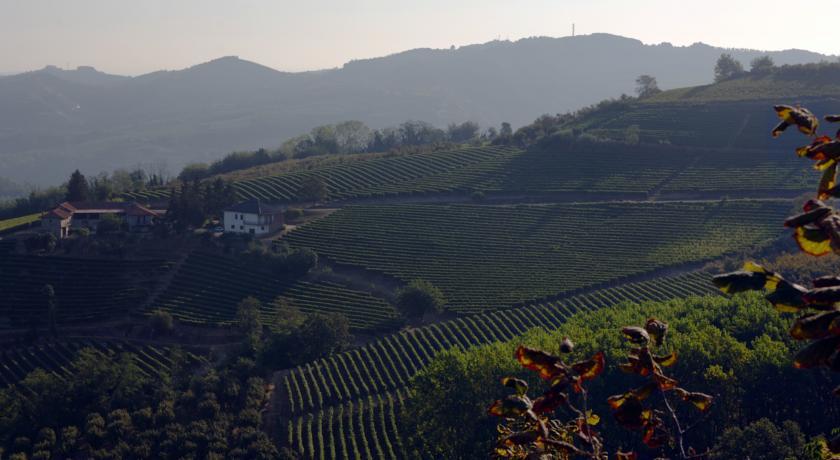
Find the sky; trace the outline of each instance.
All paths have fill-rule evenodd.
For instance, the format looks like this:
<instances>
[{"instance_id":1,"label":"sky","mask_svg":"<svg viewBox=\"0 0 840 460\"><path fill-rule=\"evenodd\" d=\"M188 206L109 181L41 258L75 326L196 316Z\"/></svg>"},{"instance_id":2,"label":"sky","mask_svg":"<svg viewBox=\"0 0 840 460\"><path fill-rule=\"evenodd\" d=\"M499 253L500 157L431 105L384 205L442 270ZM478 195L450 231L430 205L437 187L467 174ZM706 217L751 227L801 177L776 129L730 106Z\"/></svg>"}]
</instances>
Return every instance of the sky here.
<instances>
[{"instance_id":1,"label":"sky","mask_svg":"<svg viewBox=\"0 0 840 460\"><path fill-rule=\"evenodd\" d=\"M37 69L49 64L65 68L89 65L110 73L133 75L164 69L179 69L230 54L287 72L338 67L350 60L381 56L413 48L445 48L502 39L516 39L535 36L567 37L574 22L579 35L602 32L636 38L650 44L665 42L685 46L699 41L716 46L770 50L801 48L828 54L840 54L840 29L837 25L837 0L811 0L804 9L797 2L770 0L706 0L699 2L671 0L235 0L0 0L0 74Z\"/></svg>"}]
</instances>

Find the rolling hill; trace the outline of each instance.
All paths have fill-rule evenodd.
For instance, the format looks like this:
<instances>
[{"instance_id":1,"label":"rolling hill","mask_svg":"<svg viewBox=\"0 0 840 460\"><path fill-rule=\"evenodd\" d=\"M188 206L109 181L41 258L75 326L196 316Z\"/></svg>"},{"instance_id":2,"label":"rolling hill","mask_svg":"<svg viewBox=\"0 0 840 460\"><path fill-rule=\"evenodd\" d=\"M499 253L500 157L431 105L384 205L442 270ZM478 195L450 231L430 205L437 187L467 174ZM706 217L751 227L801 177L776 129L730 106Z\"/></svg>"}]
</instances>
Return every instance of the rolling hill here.
<instances>
[{"instance_id":1,"label":"rolling hill","mask_svg":"<svg viewBox=\"0 0 840 460\"><path fill-rule=\"evenodd\" d=\"M439 125L470 119L491 126L507 120L517 126L529 122L536 114L566 112L608 97L632 92L635 77L643 73L655 75L664 89L710 82L715 59L724 51L745 62L764 53L752 50L727 50L700 44L684 47L645 45L637 40L603 34L585 36L497 41L447 50L419 49L384 57L350 62L339 69L297 73L281 72L230 56L177 71L161 71L135 77L112 76L87 67L71 71L48 67L42 70L0 78L0 176L41 185L57 183L78 166L86 173L165 161L173 172L190 161L211 159L233 150L277 146L286 138L305 132L317 125L356 118L374 127L390 126L408 119L424 120ZM828 57L804 51L768 52L778 64L815 62Z\"/></svg>"}]
</instances>

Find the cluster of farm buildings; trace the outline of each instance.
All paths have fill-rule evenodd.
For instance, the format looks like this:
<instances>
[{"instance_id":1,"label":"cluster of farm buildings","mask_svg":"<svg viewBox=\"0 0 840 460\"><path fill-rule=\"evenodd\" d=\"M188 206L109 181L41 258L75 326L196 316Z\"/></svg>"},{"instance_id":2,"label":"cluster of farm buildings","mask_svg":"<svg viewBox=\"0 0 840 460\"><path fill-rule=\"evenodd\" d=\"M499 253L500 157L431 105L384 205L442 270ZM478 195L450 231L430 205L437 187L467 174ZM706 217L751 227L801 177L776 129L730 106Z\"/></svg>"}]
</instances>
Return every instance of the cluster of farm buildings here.
<instances>
[{"instance_id":1,"label":"cluster of farm buildings","mask_svg":"<svg viewBox=\"0 0 840 460\"><path fill-rule=\"evenodd\" d=\"M43 215L41 219L41 228L51 233L60 239L68 237L74 230L85 229L94 234L100 222L107 218L117 219L132 232L147 232L165 216L167 210L160 207L148 207L135 202L63 202ZM226 233L264 235L273 233L283 228L283 207L266 204L255 199L239 203L224 210L221 225Z\"/></svg>"}]
</instances>

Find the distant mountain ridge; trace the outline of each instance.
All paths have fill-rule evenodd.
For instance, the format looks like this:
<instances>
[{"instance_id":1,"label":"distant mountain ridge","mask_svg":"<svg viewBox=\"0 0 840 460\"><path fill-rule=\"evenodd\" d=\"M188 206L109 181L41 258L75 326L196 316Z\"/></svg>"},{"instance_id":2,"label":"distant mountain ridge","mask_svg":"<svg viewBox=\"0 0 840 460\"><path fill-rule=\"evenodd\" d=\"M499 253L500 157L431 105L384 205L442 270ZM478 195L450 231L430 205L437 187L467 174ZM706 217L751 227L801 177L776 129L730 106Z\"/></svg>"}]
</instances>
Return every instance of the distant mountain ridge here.
<instances>
[{"instance_id":1,"label":"distant mountain ridge","mask_svg":"<svg viewBox=\"0 0 840 460\"><path fill-rule=\"evenodd\" d=\"M486 126L508 121L516 126L528 123L541 114L563 112L633 91L635 77L641 74L654 74L664 89L710 83L716 58L726 51L748 66L750 59L767 54L779 65L812 62L836 58L801 50L770 52L725 49L699 44L679 48L667 44L646 45L637 40L605 34L583 36L497 41L451 49L416 49L383 57L348 62L342 68L311 72L287 73L229 56L176 71L159 71L135 77L109 75L88 66L66 71L55 67L0 78L0 176L37 184L50 184L64 179L77 166L87 173L165 161L174 173L187 162L214 159L232 150L277 146L286 138L302 133L318 125L357 118L373 127L393 125L412 118L440 125L472 119Z\"/></svg>"}]
</instances>

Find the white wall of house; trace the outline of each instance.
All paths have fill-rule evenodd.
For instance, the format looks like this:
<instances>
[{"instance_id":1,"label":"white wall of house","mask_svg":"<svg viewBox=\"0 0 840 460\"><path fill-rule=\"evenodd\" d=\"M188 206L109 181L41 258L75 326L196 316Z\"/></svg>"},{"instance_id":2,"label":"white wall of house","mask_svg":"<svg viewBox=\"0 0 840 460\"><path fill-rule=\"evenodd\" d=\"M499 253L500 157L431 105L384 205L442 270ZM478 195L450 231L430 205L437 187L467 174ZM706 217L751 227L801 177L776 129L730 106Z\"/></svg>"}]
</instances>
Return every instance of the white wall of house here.
<instances>
[{"instance_id":1,"label":"white wall of house","mask_svg":"<svg viewBox=\"0 0 840 460\"><path fill-rule=\"evenodd\" d=\"M266 234L271 232L277 228L277 216L272 214L260 216L256 214L235 212L229 211L224 211L223 224L225 232L238 233L251 233L257 235Z\"/></svg>"}]
</instances>

